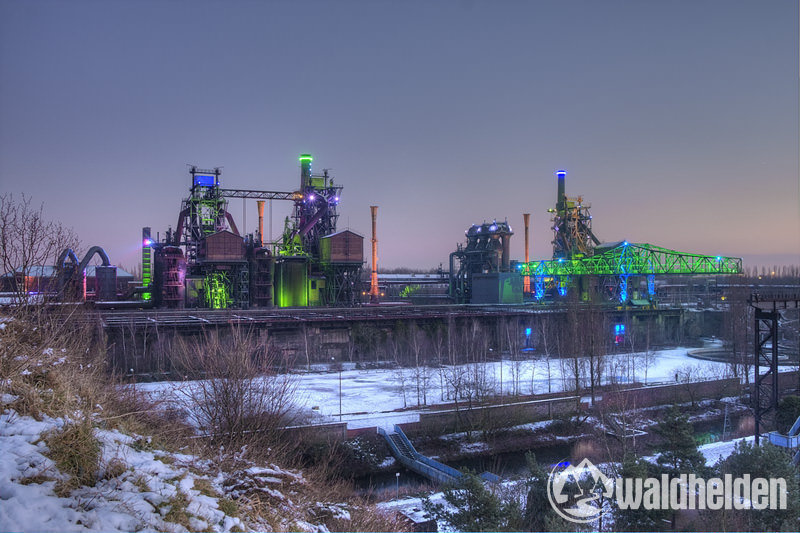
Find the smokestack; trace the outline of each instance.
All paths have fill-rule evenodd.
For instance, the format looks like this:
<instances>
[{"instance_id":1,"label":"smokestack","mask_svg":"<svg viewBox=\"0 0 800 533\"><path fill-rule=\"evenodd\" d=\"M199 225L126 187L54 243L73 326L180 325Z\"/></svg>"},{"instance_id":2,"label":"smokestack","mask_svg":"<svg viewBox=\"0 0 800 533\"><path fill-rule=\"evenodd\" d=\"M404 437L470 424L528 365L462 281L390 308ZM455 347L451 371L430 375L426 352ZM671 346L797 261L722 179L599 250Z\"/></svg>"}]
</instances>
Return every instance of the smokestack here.
<instances>
[{"instance_id":1,"label":"smokestack","mask_svg":"<svg viewBox=\"0 0 800 533\"><path fill-rule=\"evenodd\" d=\"M372 222L372 267L370 279L370 303L377 303L379 296L378 287L377 264L378 259L377 254L377 242L376 223L378 206L370 206Z\"/></svg>"},{"instance_id":2,"label":"smokestack","mask_svg":"<svg viewBox=\"0 0 800 533\"><path fill-rule=\"evenodd\" d=\"M566 170L557 170L556 173L558 180L557 199L556 208L559 214L566 208L565 193L565 177L567 173Z\"/></svg>"},{"instance_id":3,"label":"smokestack","mask_svg":"<svg viewBox=\"0 0 800 533\"><path fill-rule=\"evenodd\" d=\"M524 227L524 258L526 264L530 262L529 249L529 233L530 213L523 213ZM530 294L530 276L524 276L523 281L523 294Z\"/></svg>"},{"instance_id":4,"label":"smokestack","mask_svg":"<svg viewBox=\"0 0 800 533\"><path fill-rule=\"evenodd\" d=\"M510 269L510 239L511 233L503 233L501 236L502 245L501 266L501 272L508 272Z\"/></svg>"},{"instance_id":5,"label":"smokestack","mask_svg":"<svg viewBox=\"0 0 800 533\"><path fill-rule=\"evenodd\" d=\"M258 220L258 232L259 240L263 246L264 240L263 232L264 226L263 228L264 210L264 206L265 200L257 200Z\"/></svg>"}]
</instances>

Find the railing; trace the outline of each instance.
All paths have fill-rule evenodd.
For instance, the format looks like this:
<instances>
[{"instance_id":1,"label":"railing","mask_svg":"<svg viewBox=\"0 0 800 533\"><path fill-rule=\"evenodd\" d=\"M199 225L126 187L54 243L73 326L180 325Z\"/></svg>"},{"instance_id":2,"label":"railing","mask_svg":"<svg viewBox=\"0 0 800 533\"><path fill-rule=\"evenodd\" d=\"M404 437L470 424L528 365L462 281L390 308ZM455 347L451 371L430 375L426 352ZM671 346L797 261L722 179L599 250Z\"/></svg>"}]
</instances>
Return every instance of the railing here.
<instances>
[{"instance_id":1,"label":"railing","mask_svg":"<svg viewBox=\"0 0 800 533\"><path fill-rule=\"evenodd\" d=\"M389 434L381 427L377 428L377 432L385 438L396 458L407 468L434 481L441 483L449 482L459 478L462 474L456 470L450 467L421 454L417 451L399 426L394 425L394 433ZM410 458L406 453L405 454L391 437L396 435L411 454Z\"/></svg>"}]
</instances>

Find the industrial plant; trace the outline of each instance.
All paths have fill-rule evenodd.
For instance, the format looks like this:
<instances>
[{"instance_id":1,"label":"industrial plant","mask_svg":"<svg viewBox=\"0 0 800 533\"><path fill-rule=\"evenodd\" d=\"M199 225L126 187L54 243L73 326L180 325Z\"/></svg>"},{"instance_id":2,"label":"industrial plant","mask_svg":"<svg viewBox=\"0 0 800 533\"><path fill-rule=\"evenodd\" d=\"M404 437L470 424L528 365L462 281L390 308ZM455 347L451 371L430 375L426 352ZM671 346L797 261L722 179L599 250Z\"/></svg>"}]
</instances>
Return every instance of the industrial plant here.
<instances>
[{"instance_id":1,"label":"industrial plant","mask_svg":"<svg viewBox=\"0 0 800 533\"><path fill-rule=\"evenodd\" d=\"M286 192L222 188L220 168L205 171L192 166L189 196L183 200L175 230L168 230L162 241L153 240L151 228L143 227L142 256L144 292L141 299L152 302L153 307L176 308L207 308L211 309L320 306L351 306L360 302L360 281L363 259L363 237L350 230L337 231L338 207L342 190L325 169L321 174L312 174L312 156L304 153L300 158L300 181L298 190ZM286 220L282 237L275 243L266 242L263 229L264 205L266 200L283 200L293 202L293 213ZM260 221L255 234L242 235L228 209L228 198L256 199Z\"/></svg>"},{"instance_id":2,"label":"industrial plant","mask_svg":"<svg viewBox=\"0 0 800 533\"><path fill-rule=\"evenodd\" d=\"M312 171L313 156L303 153L299 158L299 187L291 192L226 188L222 184L220 167L206 170L190 167L191 186L180 207L175 228L154 234L150 226L142 229L141 284L131 283L131 275L112 266L103 248L93 246L80 262L72 249L63 250L53 267L40 267L38 277L34 271L7 273L3 279L6 290L23 290L67 301L93 300L100 307L176 309L228 309L307 307L348 307L378 303L388 291L390 298L420 303L411 297L425 295L423 302L466 304L515 304L551 302L573 297L585 302L607 302L618 306L655 304L657 276L741 274L743 262L738 258L683 253L645 243L603 242L593 233L590 206L581 196L566 196L566 170L556 171L557 193L552 213L552 258L538 261L529 257L529 214L524 214L525 260L511 260L510 242L514 232L507 219L474 224L465 231L467 241L449 255L449 270L430 277L389 276L381 281L377 267L377 206L372 206L372 262L368 279L361 278L364 265L364 237L351 230L337 230L338 208L343 189L325 168L320 174ZM274 200L292 202L292 215L286 218L283 233L275 242L269 242L264 233L264 202ZM258 227L254 233L242 234L228 208L231 197L257 201ZM88 265L96 255L103 265Z\"/></svg>"}]
</instances>

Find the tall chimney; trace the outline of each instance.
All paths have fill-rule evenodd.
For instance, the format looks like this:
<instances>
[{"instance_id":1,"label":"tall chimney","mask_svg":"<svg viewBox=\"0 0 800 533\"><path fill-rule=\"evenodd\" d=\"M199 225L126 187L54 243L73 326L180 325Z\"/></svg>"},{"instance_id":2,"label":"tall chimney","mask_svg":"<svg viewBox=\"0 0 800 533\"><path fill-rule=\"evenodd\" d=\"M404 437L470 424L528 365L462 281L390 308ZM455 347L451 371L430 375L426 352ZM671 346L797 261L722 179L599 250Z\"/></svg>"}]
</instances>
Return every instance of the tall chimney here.
<instances>
[{"instance_id":1,"label":"tall chimney","mask_svg":"<svg viewBox=\"0 0 800 533\"><path fill-rule=\"evenodd\" d=\"M379 298L378 284L377 265L378 258L377 253L377 242L376 223L378 206L370 206L372 222L372 266L370 280L370 303L377 303Z\"/></svg>"},{"instance_id":2,"label":"tall chimney","mask_svg":"<svg viewBox=\"0 0 800 533\"><path fill-rule=\"evenodd\" d=\"M265 200L257 200L258 220L258 232L259 240L263 246L265 241L263 232L264 228L263 224L264 216L264 206Z\"/></svg>"},{"instance_id":3,"label":"tall chimney","mask_svg":"<svg viewBox=\"0 0 800 533\"><path fill-rule=\"evenodd\" d=\"M557 201L556 208L560 216L562 213L566 208L565 189L565 177L567 173L566 170L557 170L556 173L558 181L557 196Z\"/></svg>"},{"instance_id":4,"label":"tall chimney","mask_svg":"<svg viewBox=\"0 0 800 533\"><path fill-rule=\"evenodd\" d=\"M530 213L523 213L524 227L524 252L525 262L527 265L530 261L529 246L529 233ZM530 276L524 276L523 281L523 294L530 294Z\"/></svg>"}]
</instances>

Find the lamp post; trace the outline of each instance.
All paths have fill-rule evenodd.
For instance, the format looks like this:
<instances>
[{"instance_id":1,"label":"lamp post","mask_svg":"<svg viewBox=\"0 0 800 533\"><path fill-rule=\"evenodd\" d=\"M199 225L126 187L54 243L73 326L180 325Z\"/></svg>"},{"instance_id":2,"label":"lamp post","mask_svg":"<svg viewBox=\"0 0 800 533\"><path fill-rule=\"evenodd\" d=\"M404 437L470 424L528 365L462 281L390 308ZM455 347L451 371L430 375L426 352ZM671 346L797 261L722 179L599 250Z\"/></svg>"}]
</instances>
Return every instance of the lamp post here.
<instances>
[{"instance_id":1,"label":"lamp post","mask_svg":"<svg viewBox=\"0 0 800 533\"><path fill-rule=\"evenodd\" d=\"M396 472L396 499L399 499L399 481L400 473L398 472Z\"/></svg>"}]
</instances>

